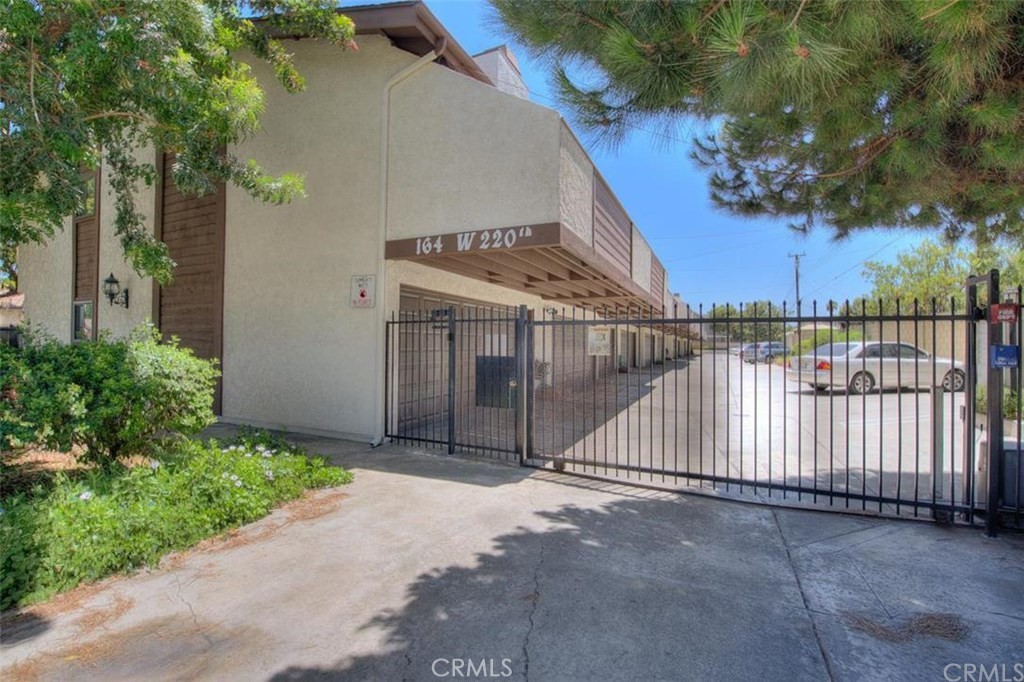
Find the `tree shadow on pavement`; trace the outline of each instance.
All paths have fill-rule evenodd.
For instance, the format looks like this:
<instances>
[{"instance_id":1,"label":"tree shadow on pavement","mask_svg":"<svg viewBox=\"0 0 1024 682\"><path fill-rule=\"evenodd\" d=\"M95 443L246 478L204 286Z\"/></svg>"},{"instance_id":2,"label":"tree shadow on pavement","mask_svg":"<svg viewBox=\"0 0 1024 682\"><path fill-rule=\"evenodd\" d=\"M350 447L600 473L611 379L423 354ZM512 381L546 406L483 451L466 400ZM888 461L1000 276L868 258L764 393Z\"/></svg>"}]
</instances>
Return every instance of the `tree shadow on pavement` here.
<instances>
[{"instance_id":1,"label":"tree shadow on pavement","mask_svg":"<svg viewBox=\"0 0 1024 682\"><path fill-rule=\"evenodd\" d=\"M595 509L570 506L536 513L537 523L494 538L492 551L477 554L473 565L450 565L421 574L409 585L403 607L383 610L358 628L360 642L345 642L355 650L372 651L342 658L331 666L287 667L269 678L274 682L514 678L542 680L694 679L720 675L723 679L820 679L824 676L809 620L799 614L799 593L768 513L738 506L731 509L726 523L743 525L746 529L729 537L713 505L683 500L675 502L618 498Z\"/></svg>"}]
</instances>

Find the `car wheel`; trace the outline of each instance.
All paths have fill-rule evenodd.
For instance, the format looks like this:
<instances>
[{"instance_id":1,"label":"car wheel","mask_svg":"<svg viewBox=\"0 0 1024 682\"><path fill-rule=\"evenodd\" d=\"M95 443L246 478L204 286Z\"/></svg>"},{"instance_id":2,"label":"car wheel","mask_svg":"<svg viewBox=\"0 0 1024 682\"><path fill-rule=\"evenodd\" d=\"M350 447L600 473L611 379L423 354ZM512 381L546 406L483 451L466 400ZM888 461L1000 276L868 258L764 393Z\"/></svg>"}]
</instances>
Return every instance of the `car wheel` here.
<instances>
[{"instance_id":1,"label":"car wheel","mask_svg":"<svg viewBox=\"0 0 1024 682\"><path fill-rule=\"evenodd\" d=\"M858 372L852 377L849 385L849 389L851 393L862 395L871 392L875 385L875 381L872 375L866 372Z\"/></svg>"},{"instance_id":2,"label":"car wheel","mask_svg":"<svg viewBox=\"0 0 1024 682\"><path fill-rule=\"evenodd\" d=\"M942 387L947 392L959 392L964 390L965 382L965 373L957 368L946 373L942 381Z\"/></svg>"},{"instance_id":3,"label":"car wheel","mask_svg":"<svg viewBox=\"0 0 1024 682\"><path fill-rule=\"evenodd\" d=\"M773 360L775 359L773 355L768 355L764 358L764 362L767 364L771 364L775 361Z\"/></svg>"}]
</instances>

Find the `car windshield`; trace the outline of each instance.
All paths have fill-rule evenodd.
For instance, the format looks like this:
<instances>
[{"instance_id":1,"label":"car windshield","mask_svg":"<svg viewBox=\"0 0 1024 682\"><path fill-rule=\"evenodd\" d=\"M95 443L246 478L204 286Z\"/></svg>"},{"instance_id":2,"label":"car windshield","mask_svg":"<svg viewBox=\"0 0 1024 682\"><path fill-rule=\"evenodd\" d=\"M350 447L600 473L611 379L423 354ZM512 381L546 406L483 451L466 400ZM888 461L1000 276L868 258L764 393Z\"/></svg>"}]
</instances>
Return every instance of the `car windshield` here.
<instances>
[{"instance_id":1,"label":"car windshield","mask_svg":"<svg viewBox=\"0 0 1024 682\"><path fill-rule=\"evenodd\" d=\"M811 354L821 357L822 356L834 357L839 356L845 356L857 344L843 343L834 343L830 344L826 343L816 348Z\"/></svg>"}]
</instances>

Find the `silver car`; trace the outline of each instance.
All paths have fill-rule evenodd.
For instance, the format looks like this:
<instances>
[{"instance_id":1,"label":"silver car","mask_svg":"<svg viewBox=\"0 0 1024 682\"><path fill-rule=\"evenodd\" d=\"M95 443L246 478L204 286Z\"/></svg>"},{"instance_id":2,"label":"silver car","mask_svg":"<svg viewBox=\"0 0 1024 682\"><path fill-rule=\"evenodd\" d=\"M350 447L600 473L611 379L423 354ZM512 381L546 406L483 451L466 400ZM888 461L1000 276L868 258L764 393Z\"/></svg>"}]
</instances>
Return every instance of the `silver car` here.
<instances>
[{"instance_id":1,"label":"silver car","mask_svg":"<svg viewBox=\"0 0 1024 682\"><path fill-rule=\"evenodd\" d=\"M914 389L942 386L946 391L963 391L965 383L965 373L962 364L948 358L934 357L925 351L906 343L880 341L882 342L844 342L821 345L810 354L792 358L788 364L787 379L807 384L817 390L832 388L846 388L850 393L863 394L876 389L908 387Z\"/></svg>"}]
</instances>

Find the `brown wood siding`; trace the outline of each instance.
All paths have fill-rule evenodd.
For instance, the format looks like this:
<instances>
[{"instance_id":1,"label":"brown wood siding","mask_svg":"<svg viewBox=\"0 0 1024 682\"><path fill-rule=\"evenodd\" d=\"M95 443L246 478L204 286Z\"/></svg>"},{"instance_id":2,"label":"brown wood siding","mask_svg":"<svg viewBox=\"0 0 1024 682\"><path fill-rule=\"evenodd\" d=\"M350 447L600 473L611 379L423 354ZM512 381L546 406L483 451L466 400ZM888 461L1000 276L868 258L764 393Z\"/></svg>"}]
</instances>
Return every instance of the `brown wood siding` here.
<instances>
[{"instance_id":1,"label":"brown wood siding","mask_svg":"<svg viewBox=\"0 0 1024 682\"><path fill-rule=\"evenodd\" d=\"M658 259L652 255L651 280L651 293L657 302L657 308L663 308L665 284L665 269Z\"/></svg>"},{"instance_id":2,"label":"brown wood siding","mask_svg":"<svg viewBox=\"0 0 1024 682\"><path fill-rule=\"evenodd\" d=\"M601 177L595 174L594 179L594 248L597 253L605 258L625 275L629 276L631 269L631 223L628 215L618 202L607 185Z\"/></svg>"},{"instance_id":3,"label":"brown wood siding","mask_svg":"<svg viewBox=\"0 0 1024 682\"><path fill-rule=\"evenodd\" d=\"M74 230L74 267L75 273L73 298L77 301L95 301L98 289L98 259L99 253L98 222L95 215L88 218L76 219Z\"/></svg>"},{"instance_id":4,"label":"brown wood siding","mask_svg":"<svg viewBox=\"0 0 1024 682\"><path fill-rule=\"evenodd\" d=\"M158 326L165 337L177 336L183 346L192 349L198 357L221 360L222 344L225 209L223 187L213 194L200 197L184 196L176 186L171 175L172 155L163 155L162 186L157 234L168 247L170 256L176 263L172 283L159 289L156 298L155 315ZM221 403L221 385L218 381L215 398L215 410L219 415Z\"/></svg>"}]
</instances>

